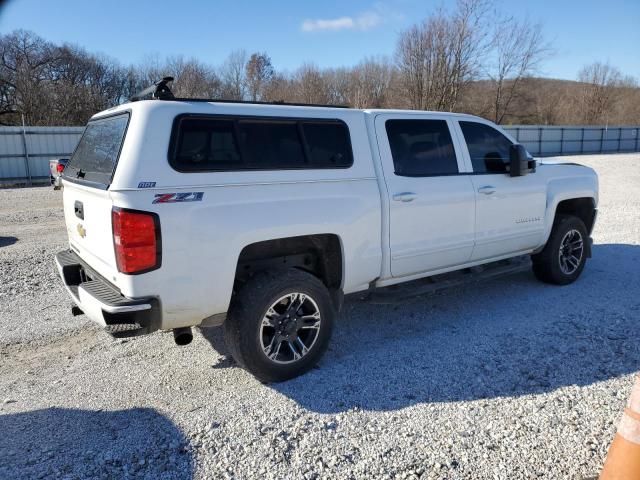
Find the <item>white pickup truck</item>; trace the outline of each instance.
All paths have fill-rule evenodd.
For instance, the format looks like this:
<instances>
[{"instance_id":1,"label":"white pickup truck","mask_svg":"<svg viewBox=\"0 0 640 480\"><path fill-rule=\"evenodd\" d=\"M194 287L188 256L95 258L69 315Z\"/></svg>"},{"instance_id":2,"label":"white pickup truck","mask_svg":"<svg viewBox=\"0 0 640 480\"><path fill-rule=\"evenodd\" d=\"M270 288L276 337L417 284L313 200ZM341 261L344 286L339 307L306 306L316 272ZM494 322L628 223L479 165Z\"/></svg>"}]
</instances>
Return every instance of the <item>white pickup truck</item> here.
<instances>
[{"instance_id":1,"label":"white pickup truck","mask_svg":"<svg viewBox=\"0 0 640 480\"><path fill-rule=\"evenodd\" d=\"M344 295L387 286L522 255L531 255L534 275L542 281L559 285L571 283L579 276L591 251L591 233L596 215L599 182L593 169L573 164L547 164L532 159L510 136L488 121L469 115L434 112L390 110L361 110L313 106L175 99L163 80L151 93L154 98L123 104L92 117L62 177L69 248L55 256L62 279L75 304L74 314L84 313L116 336L133 336L161 329L173 329L178 345L191 341L190 327L223 325L226 341L235 360L263 381L279 381L301 374L317 362L325 350Z\"/></svg>"}]
</instances>

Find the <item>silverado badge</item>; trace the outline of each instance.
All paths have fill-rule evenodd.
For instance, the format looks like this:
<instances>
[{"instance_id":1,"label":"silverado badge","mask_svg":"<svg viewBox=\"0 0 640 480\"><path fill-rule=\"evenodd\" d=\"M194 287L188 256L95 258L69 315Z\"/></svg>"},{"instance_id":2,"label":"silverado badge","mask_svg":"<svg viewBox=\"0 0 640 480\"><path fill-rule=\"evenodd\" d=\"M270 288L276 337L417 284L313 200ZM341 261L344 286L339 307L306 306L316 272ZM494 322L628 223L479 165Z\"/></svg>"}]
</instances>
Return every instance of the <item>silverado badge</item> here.
<instances>
[{"instance_id":1,"label":"silverado badge","mask_svg":"<svg viewBox=\"0 0 640 480\"><path fill-rule=\"evenodd\" d=\"M86 231L84 227L83 227L81 223L77 224L77 231L79 235L83 238L87 237L86 236Z\"/></svg>"}]
</instances>

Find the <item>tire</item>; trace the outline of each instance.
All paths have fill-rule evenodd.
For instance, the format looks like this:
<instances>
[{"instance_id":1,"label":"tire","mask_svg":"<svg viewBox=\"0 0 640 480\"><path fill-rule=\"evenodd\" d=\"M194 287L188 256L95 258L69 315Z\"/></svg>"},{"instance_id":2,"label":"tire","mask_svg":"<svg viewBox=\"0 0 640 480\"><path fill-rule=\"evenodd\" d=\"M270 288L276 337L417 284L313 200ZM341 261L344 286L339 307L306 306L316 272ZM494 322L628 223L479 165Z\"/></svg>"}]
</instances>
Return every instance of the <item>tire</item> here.
<instances>
[{"instance_id":1,"label":"tire","mask_svg":"<svg viewBox=\"0 0 640 480\"><path fill-rule=\"evenodd\" d=\"M279 382L299 376L313 367L324 354L331 336L336 313L328 290L318 278L306 272L296 269L259 273L244 284L234 297L226 320L223 325L225 341L235 361L262 382Z\"/></svg>"},{"instance_id":2,"label":"tire","mask_svg":"<svg viewBox=\"0 0 640 480\"><path fill-rule=\"evenodd\" d=\"M532 263L533 271L538 280L547 283L558 285L566 285L574 282L580 275L586 263L589 237L585 225L581 219L572 215L557 215L550 236L543 250L539 253L532 256Z\"/></svg>"}]
</instances>

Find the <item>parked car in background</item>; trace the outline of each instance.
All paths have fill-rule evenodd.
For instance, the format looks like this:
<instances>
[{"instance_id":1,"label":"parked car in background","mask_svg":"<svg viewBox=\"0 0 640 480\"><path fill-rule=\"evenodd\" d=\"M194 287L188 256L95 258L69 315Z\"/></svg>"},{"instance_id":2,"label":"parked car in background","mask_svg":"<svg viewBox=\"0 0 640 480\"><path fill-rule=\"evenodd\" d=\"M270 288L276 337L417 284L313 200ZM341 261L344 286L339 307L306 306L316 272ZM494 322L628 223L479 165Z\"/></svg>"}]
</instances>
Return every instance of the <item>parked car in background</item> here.
<instances>
[{"instance_id":1,"label":"parked car in background","mask_svg":"<svg viewBox=\"0 0 640 480\"><path fill-rule=\"evenodd\" d=\"M49 161L50 175L50 179L51 185L53 185L55 190L61 189L61 181L60 177L66 166L69 160L65 158L60 158L58 159L52 159Z\"/></svg>"}]
</instances>

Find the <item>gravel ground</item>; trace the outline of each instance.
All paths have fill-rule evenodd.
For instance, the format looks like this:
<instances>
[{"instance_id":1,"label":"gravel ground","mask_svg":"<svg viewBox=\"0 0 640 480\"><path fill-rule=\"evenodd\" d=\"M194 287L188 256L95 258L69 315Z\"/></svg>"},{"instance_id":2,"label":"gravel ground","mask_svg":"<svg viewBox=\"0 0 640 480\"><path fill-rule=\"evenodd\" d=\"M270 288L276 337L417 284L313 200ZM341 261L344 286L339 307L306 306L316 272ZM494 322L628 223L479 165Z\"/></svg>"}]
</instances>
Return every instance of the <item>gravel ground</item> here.
<instances>
[{"instance_id":1,"label":"gravel ground","mask_svg":"<svg viewBox=\"0 0 640 480\"><path fill-rule=\"evenodd\" d=\"M228 359L219 328L197 331L190 347L176 347L171 334L162 332L136 339L115 341L82 317L71 317L67 300L52 265L52 255L65 246L60 193L45 187L0 191L0 478L446 478L450 479L583 478L598 474L640 361L640 155L584 156L572 160L595 167L601 178L601 200L592 258L578 283L561 288L540 284L528 272L418 298L399 306L377 306L355 299L348 299L328 353L317 369L300 378L278 385L262 385Z\"/></svg>"}]
</instances>

